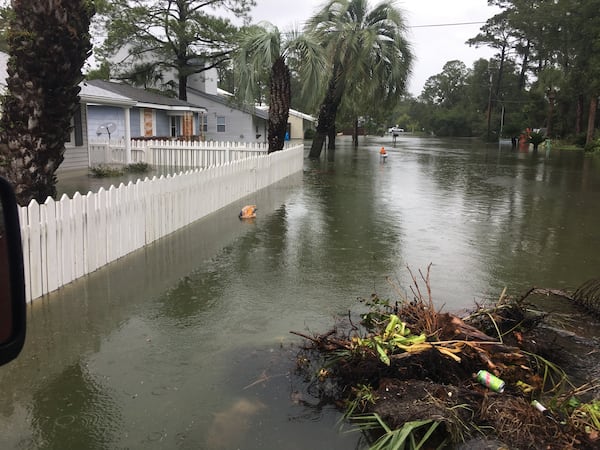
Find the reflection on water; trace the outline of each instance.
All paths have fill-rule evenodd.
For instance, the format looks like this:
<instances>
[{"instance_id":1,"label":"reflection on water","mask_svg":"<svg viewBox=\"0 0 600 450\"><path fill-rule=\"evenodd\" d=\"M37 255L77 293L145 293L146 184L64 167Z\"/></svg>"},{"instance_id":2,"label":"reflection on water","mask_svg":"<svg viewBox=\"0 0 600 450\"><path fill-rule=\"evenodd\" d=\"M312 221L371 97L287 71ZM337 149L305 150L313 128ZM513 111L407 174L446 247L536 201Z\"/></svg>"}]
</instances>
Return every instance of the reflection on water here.
<instances>
[{"instance_id":1,"label":"reflection on water","mask_svg":"<svg viewBox=\"0 0 600 450\"><path fill-rule=\"evenodd\" d=\"M0 370L4 399L0 411L0 448L53 449L81 448L98 449L141 448L354 449L359 436L339 432L337 411L314 400L294 372L297 339L288 331L324 331L332 325L335 317L357 307L357 297L400 295L385 280L389 276L401 286L408 286L410 278L406 268L425 269L430 262L434 302L448 310L471 308L474 300L496 299L505 286L516 296L532 286L572 289L597 273L600 217L594 212L600 196L599 161L576 153L517 153L508 148L487 147L473 142L413 138L405 134L394 146L382 139L369 139L356 150L342 138L339 149L317 162L306 160L305 172L238 202L33 304L29 310L29 334L22 357ZM239 208L247 203L258 204L258 217L252 222L238 221ZM377 152L385 144L389 157L384 163Z\"/></svg>"}]
</instances>

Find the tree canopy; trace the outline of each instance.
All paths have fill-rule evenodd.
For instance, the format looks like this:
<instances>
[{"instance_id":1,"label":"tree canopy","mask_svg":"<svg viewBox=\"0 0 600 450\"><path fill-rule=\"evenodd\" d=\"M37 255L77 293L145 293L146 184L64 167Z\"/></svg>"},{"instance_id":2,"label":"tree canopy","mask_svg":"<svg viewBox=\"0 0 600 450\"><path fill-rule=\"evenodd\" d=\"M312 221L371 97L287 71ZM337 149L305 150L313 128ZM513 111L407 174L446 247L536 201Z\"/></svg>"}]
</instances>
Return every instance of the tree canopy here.
<instances>
[{"instance_id":1,"label":"tree canopy","mask_svg":"<svg viewBox=\"0 0 600 450\"><path fill-rule=\"evenodd\" d=\"M595 13L600 7L600 0L489 0L488 4L502 8L500 12L487 20L477 35L467 41L467 45L488 47L497 51L492 59L476 61L472 67L458 72L451 70L457 61L448 61L441 73L432 75L427 81L419 98L410 101L409 116L423 128L438 135L481 136L494 140L504 136L515 136L527 128L542 128L551 137L570 138L578 143L582 138L592 143L597 121L595 117L597 99L600 92L600 21Z\"/></svg>"},{"instance_id":2,"label":"tree canopy","mask_svg":"<svg viewBox=\"0 0 600 450\"><path fill-rule=\"evenodd\" d=\"M102 19L101 23L106 30L107 36L101 48L100 55L117 62L113 69L116 73L110 75L140 82L140 80L150 81L156 85L173 82L177 85L178 98L187 100L187 77L218 66L228 60L231 52L235 47L234 37L238 29L223 15L227 13L244 19L255 4L254 0L115 0L109 3L104 3L100 11Z\"/></svg>"},{"instance_id":3,"label":"tree canopy","mask_svg":"<svg viewBox=\"0 0 600 450\"><path fill-rule=\"evenodd\" d=\"M385 0L371 8L367 0L331 0L307 22L306 31L313 34L322 44L327 54L330 65L328 87L319 111L317 131L310 153L310 158L319 158L326 135L329 137L329 148L335 148L335 126L337 111L345 95L360 90L362 104L375 103L384 108L392 102L396 102L404 92L413 59L410 45L406 37L406 27L402 12L394 6L394 2Z\"/></svg>"},{"instance_id":4,"label":"tree canopy","mask_svg":"<svg viewBox=\"0 0 600 450\"><path fill-rule=\"evenodd\" d=\"M251 102L262 97L262 81L268 77L269 117L269 128L268 132L269 152L283 149L291 101L291 77L289 64L293 63L303 85L301 91L310 101L316 99L320 90L321 80L326 68L326 62L323 57L323 52L318 42L310 35L296 32L284 33L270 23L264 22L254 26L248 27L241 33L238 48L234 55L234 66L237 73L238 86L235 88L236 94L242 101Z\"/></svg>"}]
</instances>

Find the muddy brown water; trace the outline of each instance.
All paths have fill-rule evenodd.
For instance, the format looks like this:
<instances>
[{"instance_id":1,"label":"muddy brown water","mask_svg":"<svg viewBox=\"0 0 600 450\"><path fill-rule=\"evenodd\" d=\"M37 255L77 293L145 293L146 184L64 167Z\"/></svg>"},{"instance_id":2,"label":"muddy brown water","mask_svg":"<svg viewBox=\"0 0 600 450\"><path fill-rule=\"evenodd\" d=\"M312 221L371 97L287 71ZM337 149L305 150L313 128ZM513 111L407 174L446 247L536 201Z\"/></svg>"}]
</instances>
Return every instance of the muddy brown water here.
<instances>
[{"instance_id":1,"label":"muddy brown water","mask_svg":"<svg viewBox=\"0 0 600 450\"><path fill-rule=\"evenodd\" d=\"M339 429L339 412L308 395L305 382L292 371L299 338L288 332L326 332L337 316L361 309L357 299L375 293L392 299L409 290L408 265L415 273L431 264L432 295L436 305L454 313L468 309L477 301L494 300L506 286L509 294L518 295L533 286L572 290L588 278L600 275L600 213L600 159L577 152L523 153L466 140L442 140L402 135L394 146L386 138L367 138L356 150L342 137L332 162L325 155L319 163L306 160L303 172L231 206L50 295L35 302L29 307L27 344L19 359L0 369L0 449L355 449L360 436ZM593 340L600 327L595 319L579 315L582 319L568 321L569 331ZM535 298L536 303L562 317L577 311L557 298ZM253 222L240 222L236 215L245 203L258 204L258 216ZM380 161L379 148L386 145L389 157ZM390 276L401 288L397 293L385 279ZM85 179L74 182L81 191L88 188ZM69 191L66 181L58 190Z\"/></svg>"}]
</instances>

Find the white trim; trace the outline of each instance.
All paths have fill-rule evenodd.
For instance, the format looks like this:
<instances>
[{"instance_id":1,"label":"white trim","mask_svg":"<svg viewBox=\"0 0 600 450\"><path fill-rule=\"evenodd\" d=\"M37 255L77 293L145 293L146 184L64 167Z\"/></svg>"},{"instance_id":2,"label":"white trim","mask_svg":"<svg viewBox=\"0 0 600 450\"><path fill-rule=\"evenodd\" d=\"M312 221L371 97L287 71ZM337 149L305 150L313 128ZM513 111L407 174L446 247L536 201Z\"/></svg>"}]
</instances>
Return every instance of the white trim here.
<instances>
[{"instance_id":1,"label":"white trim","mask_svg":"<svg viewBox=\"0 0 600 450\"><path fill-rule=\"evenodd\" d=\"M205 108L200 107L188 106L170 105L166 105L150 103L137 102L135 106L142 108L149 108L154 109L171 111L178 112L208 112Z\"/></svg>"}]
</instances>

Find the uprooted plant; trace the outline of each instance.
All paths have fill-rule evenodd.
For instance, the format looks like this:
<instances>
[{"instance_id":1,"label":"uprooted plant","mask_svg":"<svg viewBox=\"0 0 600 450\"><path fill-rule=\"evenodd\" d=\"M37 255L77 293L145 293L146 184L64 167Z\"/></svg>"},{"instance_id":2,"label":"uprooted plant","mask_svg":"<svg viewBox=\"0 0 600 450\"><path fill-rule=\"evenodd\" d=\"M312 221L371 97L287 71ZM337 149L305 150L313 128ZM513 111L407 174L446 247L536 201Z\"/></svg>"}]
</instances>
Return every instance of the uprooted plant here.
<instances>
[{"instance_id":1,"label":"uprooted plant","mask_svg":"<svg viewBox=\"0 0 600 450\"><path fill-rule=\"evenodd\" d=\"M333 382L337 387L336 403L345 405L347 420L367 432L373 448L420 448L425 444L439 448L478 437L499 439L513 448L593 448L599 441L600 401L581 402L576 395L584 390L575 388L564 371L548 357L537 354L528 336L546 317L525 304L524 299L512 300L504 292L492 307L478 305L472 313L463 318L436 310L432 299L428 268L425 274L419 271L420 280L411 271L413 299L401 298L394 302L373 296L365 302L369 310L362 314L359 327L348 316L348 325L319 336L295 333L311 341L306 349L317 364L315 383ZM507 387L494 393L490 384L476 378L480 371L500 378Z\"/></svg>"}]
</instances>

